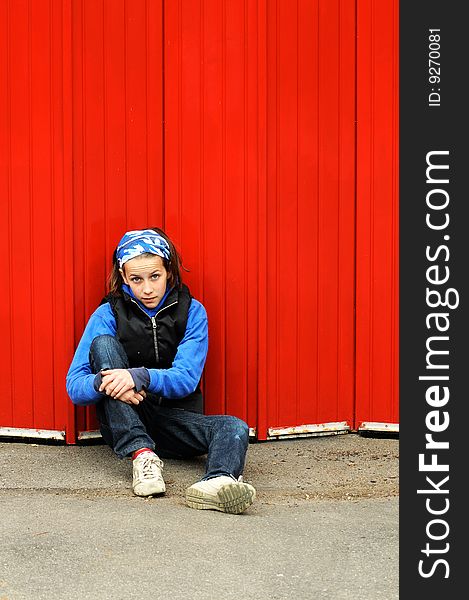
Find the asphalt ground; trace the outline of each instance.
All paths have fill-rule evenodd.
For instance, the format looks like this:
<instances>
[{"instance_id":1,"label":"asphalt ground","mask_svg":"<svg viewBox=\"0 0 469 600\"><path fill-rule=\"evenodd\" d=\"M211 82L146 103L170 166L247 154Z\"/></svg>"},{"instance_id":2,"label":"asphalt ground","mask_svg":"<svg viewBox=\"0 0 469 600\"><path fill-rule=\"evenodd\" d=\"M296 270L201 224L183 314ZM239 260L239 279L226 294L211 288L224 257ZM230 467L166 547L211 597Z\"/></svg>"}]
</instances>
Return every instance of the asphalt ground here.
<instances>
[{"instance_id":1,"label":"asphalt ground","mask_svg":"<svg viewBox=\"0 0 469 600\"><path fill-rule=\"evenodd\" d=\"M105 445L68 446L0 441L0 600L137 599L269 599L392 600L398 598L398 545L399 439L366 437L356 434L340 435L250 443L244 478L256 487L257 499L243 515L228 515L213 511L196 511L185 506L184 489L203 475L205 457L187 461L165 460L164 474L168 492L161 498L136 498L131 491L131 459L118 460Z\"/></svg>"}]
</instances>

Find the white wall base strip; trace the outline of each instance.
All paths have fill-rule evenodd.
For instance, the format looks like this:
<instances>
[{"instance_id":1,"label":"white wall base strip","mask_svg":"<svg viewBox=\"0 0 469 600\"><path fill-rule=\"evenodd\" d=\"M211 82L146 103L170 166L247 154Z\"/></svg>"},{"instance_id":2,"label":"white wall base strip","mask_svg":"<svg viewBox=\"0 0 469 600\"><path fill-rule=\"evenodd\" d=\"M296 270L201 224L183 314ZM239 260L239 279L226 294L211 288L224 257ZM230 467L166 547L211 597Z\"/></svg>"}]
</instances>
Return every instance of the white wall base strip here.
<instances>
[{"instance_id":1,"label":"white wall base strip","mask_svg":"<svg viewBox=\"0 0 469 600\"><path fill-rule=\"evenodd\" d=\"M80 441L85 440L90 440L103 438L99 430L92 430L90 431L85 431L79 432L78 436L78 440Z\"/></svg>"},{"instance_id":2,"label":"white wall base strip","mask_svg":"<svg viewBox=\"0 0 469 600\"><path fill-rule=\"evenodd\" d=\"M42 439L65 440L65 431L51 430L18 428L0 427L0 437L29 438Z\"/></svg>"},{"instance_id":3,"label":"white wall base strip","mask_svg":"<svg viewBox=\"0 0 469 600\"><path fill-rule=\"evenodd\" d=\"M297 437L305 437L346 433L350 431L350 427L345 420L344 422L335 422L319 424L309 424L298 426L279 428L269 428L267 439L279 439Z\"/></svg>"},{"instance_id":4,"label":"white wall base strip","mask_svg":"<svg viewBox=\"0 0 469 600\"><path fill-rule=\"evenodd\" d=\"M399 433L399 423L371 422L362 422L357 431L373 431L395 433Z\"/></svg>"}]
</instances>

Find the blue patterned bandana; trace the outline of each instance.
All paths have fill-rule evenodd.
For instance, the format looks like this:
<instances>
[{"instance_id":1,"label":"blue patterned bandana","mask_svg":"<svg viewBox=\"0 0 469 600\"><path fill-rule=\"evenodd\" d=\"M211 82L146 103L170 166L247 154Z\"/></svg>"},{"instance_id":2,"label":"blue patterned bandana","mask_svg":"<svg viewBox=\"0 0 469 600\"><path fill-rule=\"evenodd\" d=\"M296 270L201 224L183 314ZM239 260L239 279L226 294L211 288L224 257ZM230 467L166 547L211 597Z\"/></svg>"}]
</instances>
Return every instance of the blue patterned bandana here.
<instances>
[{"instance_id":1,"label":"blue patterned bandana","mask_svg":"<svg viewBox=\"0 0 469 600\"><path fill-rule=\"evenodd\" d=\"M146 253L154 254L166 259L170 260L170 249L167 241L154 231L149 228L144 230L137 230L126 232L118 244L116 251L117 260L120 268L129 260Z\"/></svg>"}]
</instances>

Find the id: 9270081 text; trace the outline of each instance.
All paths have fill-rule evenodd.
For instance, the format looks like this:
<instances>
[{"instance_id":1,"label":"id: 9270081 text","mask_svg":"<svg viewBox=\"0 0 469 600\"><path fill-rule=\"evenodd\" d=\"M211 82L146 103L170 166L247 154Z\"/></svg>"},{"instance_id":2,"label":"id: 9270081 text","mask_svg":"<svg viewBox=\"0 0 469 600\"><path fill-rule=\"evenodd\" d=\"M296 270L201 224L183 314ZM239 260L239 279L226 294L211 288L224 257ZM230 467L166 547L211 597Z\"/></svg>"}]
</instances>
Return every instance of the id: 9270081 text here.
<instances>
[{"instance_id":1,"label":"id: 9270081 text","mask_svg":"<svg viewBox=\"0 0 469 600\"><path fill-rule=\"evenodd\" d=\"M428 29L428 81L431 87L428 97L428 105L431 107L438 107L441 105L440 82L441 78L440 49L440 39L441 41L440 29Z\"/></svg>"}]
</instances>

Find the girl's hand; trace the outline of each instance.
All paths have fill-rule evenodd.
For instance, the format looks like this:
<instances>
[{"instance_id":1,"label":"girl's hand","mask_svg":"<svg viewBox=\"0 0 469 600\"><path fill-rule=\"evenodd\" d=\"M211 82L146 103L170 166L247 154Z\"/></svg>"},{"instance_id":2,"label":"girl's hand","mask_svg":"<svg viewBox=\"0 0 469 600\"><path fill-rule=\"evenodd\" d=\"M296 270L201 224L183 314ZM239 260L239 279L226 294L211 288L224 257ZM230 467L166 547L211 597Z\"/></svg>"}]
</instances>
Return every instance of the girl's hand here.
<instances>
[{"instance_id":1,"label":"girl's hand","mask_svg":"<svg viewBox=\"0 0 469 600\"><path fill-rule=\"evenodd\" d=\"M102 376L102 382L99 391L104 393L109 396L120 399L121 395L129 391L133 391L135 387L135 384L131 375L127 369L113 369L109 370L105 370L101 372Z\"/></svg>"},{"instance_id":2,"label":"girl's hand","mask_svg":"<svg viewBox=\"0 0 469 600\"><path fill-rule=\"evenodd\" d=\"M133 391L135 390L131 390L121 394L117 397L115 399L131 405L137 405L142 402L146 395L144 391L139 392Z\"/></svg>"}]
</instances>

